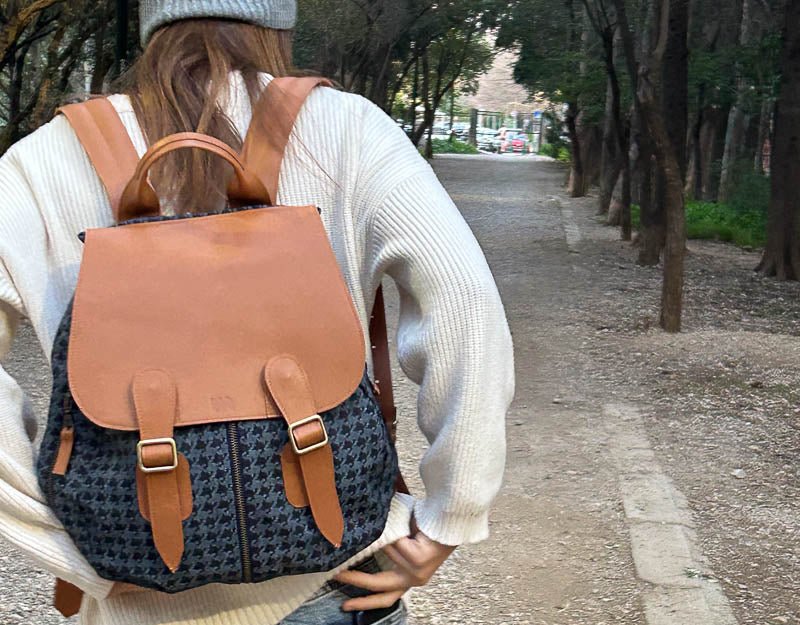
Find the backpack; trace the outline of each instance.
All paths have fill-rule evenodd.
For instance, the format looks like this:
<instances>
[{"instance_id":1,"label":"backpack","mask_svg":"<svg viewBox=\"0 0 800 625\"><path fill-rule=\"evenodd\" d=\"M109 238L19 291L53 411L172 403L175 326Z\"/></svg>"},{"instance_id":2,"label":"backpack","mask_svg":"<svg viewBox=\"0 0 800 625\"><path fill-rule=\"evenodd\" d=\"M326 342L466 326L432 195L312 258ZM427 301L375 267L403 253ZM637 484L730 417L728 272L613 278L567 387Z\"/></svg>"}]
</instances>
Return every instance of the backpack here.
<instances>
[{"instance_id":1,"label":"backpack","mask_svg":"<svg viewBox=\"0 0 800 625\"><path fill-rule=\"evenodd\" d=\"M107 191L118 224L80 234L84 247L77 287L56 336L52 352L53 388L47 425L37 461L38 479L47 501L79 549L101 577L173 594L212 583L256 583L282 576L333 570L376 541L384 528L399 474L394 442L394 410L383 297L379 290L370 328L375 380L368 378L361 325L316 207L274 206L281 162L297 115L311 90L331 84L318 78L280 78L272 81L256 107L241 156L217 138L184 132L156 142L140 160L113 106L104 97L61 109L81 141ZM228 189L230 206L218 213L163 215L147 176L152 165L171 151L188 148L207 150L232 164L235 174ZM81 603L74 587L59 581L55 601L64 614L76 613Z\"/></svg>"}]
</instances>

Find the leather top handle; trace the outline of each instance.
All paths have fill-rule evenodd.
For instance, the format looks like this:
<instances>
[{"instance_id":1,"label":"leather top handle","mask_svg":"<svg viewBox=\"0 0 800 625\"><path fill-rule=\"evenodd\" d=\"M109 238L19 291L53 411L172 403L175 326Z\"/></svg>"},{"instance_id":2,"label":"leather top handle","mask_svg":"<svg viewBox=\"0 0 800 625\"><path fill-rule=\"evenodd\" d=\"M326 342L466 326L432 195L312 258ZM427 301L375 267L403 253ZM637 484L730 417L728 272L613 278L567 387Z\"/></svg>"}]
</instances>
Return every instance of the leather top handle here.
<instances>
[{"instance_id":1,"label":"leather top handle","mask_svg":"<svg viewBox=\"0 0 800 625\"><path fill-rule=\"evenodd\" d=\"M140 160L132 178L123 192L119 209L118 220L122 222L141 217L160 215L160 202L154 190L148 181L148 175L151 168L157 161L169 153L179 149L196 148L212 153L226 160L234 169L235 175L228 188L229 199L242 205L251 204L271 205L270 196L261 180L245 166L240 157L232 148L220 140L210 136L197 133L186 132L168 136L154 144Z\"/></svg>"}]
</instances>

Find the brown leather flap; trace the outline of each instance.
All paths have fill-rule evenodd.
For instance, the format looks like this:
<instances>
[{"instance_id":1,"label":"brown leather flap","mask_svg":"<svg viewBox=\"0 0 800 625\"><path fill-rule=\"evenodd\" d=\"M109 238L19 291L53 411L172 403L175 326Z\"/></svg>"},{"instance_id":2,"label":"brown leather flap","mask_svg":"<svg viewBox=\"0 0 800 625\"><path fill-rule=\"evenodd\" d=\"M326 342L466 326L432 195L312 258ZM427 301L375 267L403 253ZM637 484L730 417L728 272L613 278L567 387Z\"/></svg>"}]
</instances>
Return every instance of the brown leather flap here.
<instances>
[{"instance_id":1,"label":"brown leather flap","mask_svg":"<svg viewBox=\"0 0 800 625\"><path fill-rule=\"evenodd\" d=\"M364 372L365 355L361 327L316 207L272 207L204 217L137 224L88 231L73 310L68 360L69 384L77 404L87 417L102 427L132 431L138 429L130 388L136 372L153 368L168 371L177 384L178 412L176 427L211 422L268 418L281 416L264 383L264 366L274 356L286 354L297 360L307 374L317 413L341 404L356 389Z\"/></svg>"}]
</instances>

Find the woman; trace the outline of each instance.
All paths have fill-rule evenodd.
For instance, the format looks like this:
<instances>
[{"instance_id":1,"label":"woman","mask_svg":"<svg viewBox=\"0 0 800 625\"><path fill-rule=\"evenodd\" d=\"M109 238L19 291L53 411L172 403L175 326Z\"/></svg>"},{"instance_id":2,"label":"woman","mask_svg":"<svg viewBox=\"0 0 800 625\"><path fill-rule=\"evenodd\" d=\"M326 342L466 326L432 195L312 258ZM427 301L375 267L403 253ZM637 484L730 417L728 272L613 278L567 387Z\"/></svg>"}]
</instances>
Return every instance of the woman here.
<instances>
[{"instance_id":1,"label":"woman","mask_svg":"<svg viewBox=\"0 0 800 625\"><path fill-rule=\"evenodd\" d=\"M420 466L426 497L417 501L397 494L383 537L366 555L361 565L336 577L325 573L282 578L255 585L211 586L175 595L145 592L101 579L85 561L45 503L34 473L34 418L18 385L0 369L0 532L35 563L86 592L80 616L85 625L227 624L404 623L402 596L409 588L426 584L457 545L480 541L488 536L488 509L500 486L504 461L504 416L513 392L512 347L502 304L480 248L459 213L427 165L394 122L367 100L330 89L317 89L302 110L281 171L279 204L320 205L324 223L363 325L367 326L371 298L384 273L394 278L401 295L397 354L404 372L419 385L418 424L431 444ZM191 130L214 135L238 149L250 123L252 106L270 77L289 73L295 0L234 1L144 0L140 4L144 54L131 72L126 94L110 97L141 155L148 144L174 132ZM82 249L76 233L113 223L107 195L66 119L59 117L10 149L0 162L0 357L8 352L19 318L28 317L48 354L56 329L74 290ZM216 160L182 152L155 172L152 181L162 197L202 210L218 208L224 193L224 173ZM368 554L382 547L384 570Z\"/></svg>"}]
</instances>

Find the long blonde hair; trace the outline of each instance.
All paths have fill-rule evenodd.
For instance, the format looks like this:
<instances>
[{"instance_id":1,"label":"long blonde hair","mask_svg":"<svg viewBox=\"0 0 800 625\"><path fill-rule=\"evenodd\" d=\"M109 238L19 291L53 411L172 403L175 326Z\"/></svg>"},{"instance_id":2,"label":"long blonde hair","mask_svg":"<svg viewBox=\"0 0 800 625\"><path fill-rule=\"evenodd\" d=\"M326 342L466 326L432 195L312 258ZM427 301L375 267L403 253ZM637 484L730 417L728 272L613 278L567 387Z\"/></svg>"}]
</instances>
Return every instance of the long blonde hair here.
<instances>
[{"instance_id":1,"label":"long blonde hair","mask_svg":"<svg viewBox=\"0 0 800 625\"><path fill-rule=\"evenodd\" d=\"M232 122L218 104L229 88L231 72L240 72L252 104L256 102L261 90L260 72L284 77L292 71L292 31L268 29L240 22L212 19L176 21L157 31L138 60L123 79L123 91L129 95L145 136L151 144L168 135L179 132L194 131L215 136L238 150L243 140ZM227 182L231 174L230 167L218 158L196 150L182 150L171 154L154 168L151 179L160 196L190 212L203 212L216 209L225 202Z\"/></svg>"}]
</instances>

